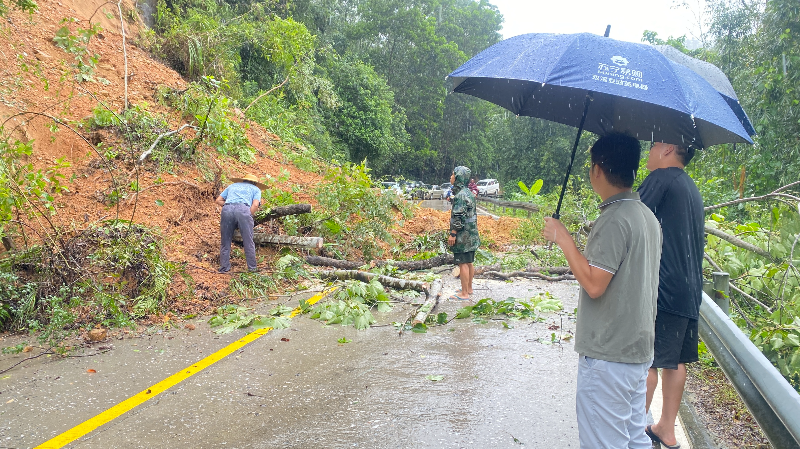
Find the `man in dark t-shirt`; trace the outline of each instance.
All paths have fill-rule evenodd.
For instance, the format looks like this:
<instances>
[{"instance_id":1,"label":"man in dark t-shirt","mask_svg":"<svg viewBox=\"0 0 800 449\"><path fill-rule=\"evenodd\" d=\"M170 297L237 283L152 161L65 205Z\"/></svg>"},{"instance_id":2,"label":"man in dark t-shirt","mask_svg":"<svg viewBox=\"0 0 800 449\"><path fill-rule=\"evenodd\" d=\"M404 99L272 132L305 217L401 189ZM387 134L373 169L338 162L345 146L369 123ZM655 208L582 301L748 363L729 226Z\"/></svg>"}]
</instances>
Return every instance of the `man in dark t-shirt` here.
<instances>
[{"instance_id":1,"label":"man in dark t-shirt","mask_svg":"<svg viewBox=\"0 0 800 449\"><path fill-rule=\"evenodd\" d=\"M647 427L646 432L651 439L669 448L679 447L674 432L674 427L686 379L685 363L698 361L698 312L702 297L702 265L704 245L704 211L702 197L694 182L684 170L694 155L694 148L661 143L655 143L650 152L647 167L651 172L638 190L641 200L654 214L661 224L663 239L659 276L655 340L654 362L649 372L647 386L647 407L648 411L658 380L658 369L661 368L663 401L662 412L659 422Z\"/></svg>"}]
</instances>

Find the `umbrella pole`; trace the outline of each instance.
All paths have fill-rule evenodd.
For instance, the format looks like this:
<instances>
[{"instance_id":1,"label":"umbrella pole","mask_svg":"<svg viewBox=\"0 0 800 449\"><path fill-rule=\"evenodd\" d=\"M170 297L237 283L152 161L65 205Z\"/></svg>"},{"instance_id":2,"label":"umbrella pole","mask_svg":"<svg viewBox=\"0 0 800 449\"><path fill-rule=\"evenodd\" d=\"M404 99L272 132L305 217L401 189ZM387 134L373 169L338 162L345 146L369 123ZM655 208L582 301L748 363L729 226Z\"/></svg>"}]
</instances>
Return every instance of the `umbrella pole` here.
<instances>
[{"instance_id":1,"label":"umbrella pole","mask_svg":"<svg viewBox=\"0 0 800 449\"><path fill-rule=\"evenodd\" d=\"M556 219L560 219L560 210L570 174L573 165L576 152L584 126L589 107L593 98L592 96L592 92L588 92L585 99L583 115L579 127L572 151L571 156L566 175L565 176L561 191L556 210L552 217Z\"/></svg>"}]
</instances>

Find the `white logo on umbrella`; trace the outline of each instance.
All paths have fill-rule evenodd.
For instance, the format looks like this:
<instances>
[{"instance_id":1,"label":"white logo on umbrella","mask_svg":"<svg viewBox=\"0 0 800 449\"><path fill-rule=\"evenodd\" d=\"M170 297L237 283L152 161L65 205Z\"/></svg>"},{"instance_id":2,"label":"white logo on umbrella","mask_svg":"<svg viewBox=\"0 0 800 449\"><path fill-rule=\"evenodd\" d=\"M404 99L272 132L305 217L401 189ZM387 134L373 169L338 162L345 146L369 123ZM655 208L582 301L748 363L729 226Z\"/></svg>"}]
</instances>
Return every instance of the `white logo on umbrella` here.
<instances>
[{"instance_id":1,"label":"white logo on umbrella","mask_svg":"<svg viewBox=\"0 0 800 449\"><path fill-rule=\"evenodd\" d=\"M629 61L625 58L621 56L615 56L611 58L611 61L615 64L623 67L628 65Z\"/></svg>"}]
</instances>

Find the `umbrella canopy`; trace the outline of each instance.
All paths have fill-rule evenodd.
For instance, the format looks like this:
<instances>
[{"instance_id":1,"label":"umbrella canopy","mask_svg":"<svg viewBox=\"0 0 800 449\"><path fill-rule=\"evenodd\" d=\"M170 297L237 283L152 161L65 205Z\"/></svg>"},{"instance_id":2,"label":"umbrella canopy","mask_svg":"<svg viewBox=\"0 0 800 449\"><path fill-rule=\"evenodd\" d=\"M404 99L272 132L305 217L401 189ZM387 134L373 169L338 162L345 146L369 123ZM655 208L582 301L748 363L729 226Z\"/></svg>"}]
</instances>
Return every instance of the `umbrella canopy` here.
<instances>
[{"instance_id":1,"label":"umbrella canopy","mask_svg":"<svg viewBox=\"0 0 800 449\"><path fill-rule=\"evenodd\" d=\"M449 75L453 92L465 93L494 103L520 115L535 117L579 127L554 217L559 218L560 209L582 129L601 135L614 131L626 133L640 140L649 140L700 148L723 143L752 142L748 133L729 105L708 81L688 67L674 62L652 46L620 41L587 33L573 34L541 34L535 33L513 37L495 44L472 58Z\"/></svg>"},{"instance_id":2,"label":"umbrella canopy","mask_svg":"<svg viewBox=\"0 0 800 449\"><path fill-rule=\"evenodd\" d=\"M719 68L712 64L692 57L669 45L656 45L653 47L669 59L674 62L690 69L702 77L721 94L750 136L757 135L749 118L743 109L733 88L727 77Z\"/></svg>"},{"instance_id":3,"label":"umbrella canopy","mask_svg":"<svg viewBox=\"0 0 800 449\"><path fill-rule=\"evenodd\" d=\"M534 33L514 37L500 42L478 54L447 76L453 82L453 92L466 93L492 102L520 115L537 117L577 127L585 119L585 129L601 135L613 131L625 132L639 139L702 147L731 142L752 142L746 130L725 101L707 81L690 69L672 61L650 45L625 42L587 33L563 35ZM594 100L584 118L583 104L588 92Z\"/></svg>"}]
</instances>

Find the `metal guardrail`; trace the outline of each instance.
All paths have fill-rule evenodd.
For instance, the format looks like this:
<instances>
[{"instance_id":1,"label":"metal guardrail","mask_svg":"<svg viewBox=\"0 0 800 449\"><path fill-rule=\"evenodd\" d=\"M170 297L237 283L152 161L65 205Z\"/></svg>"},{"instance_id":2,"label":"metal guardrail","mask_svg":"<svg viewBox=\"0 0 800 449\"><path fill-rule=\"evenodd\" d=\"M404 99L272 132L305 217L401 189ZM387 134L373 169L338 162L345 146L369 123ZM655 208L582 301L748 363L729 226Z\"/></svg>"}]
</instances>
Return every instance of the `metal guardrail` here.
<instances>
[{"instance_id":1,"label":"metal guardrail","mask_svg":"<svg viewBox=\"0 0 800 449\"><path fill-rule=\"evenodd\" d=\"M537 212L540 208L536 205L531 203L520 201L506 201L487 197L477 196L478 202L485 202L493 205L496 211L497 208L501 208L504 213L506 208L526 211L529 219L532 212Z\"/></svg>"},{"instance_id":2,"label":"metal guardrail","mask_svg":"<svg viewBox=\"0 0 800 449\"><path fill-rule=\"evenodd\" d=\"M754 417L774 448L800 448L800 395L736 325L713 299L704 292L699 316L699 335ZM712 291L723 307L727 306L727 292L722 286L727 286L727 273L715 273L714 286L724 289Z\"/></svg>"}]
</instances>

